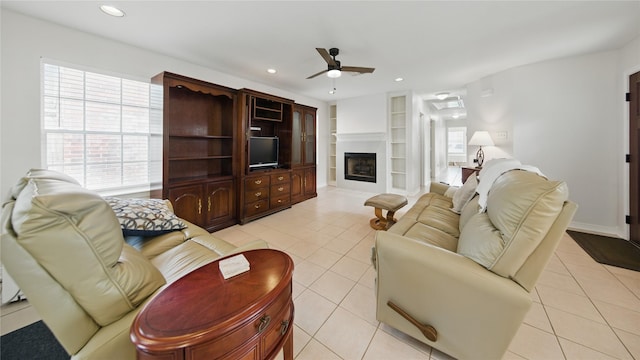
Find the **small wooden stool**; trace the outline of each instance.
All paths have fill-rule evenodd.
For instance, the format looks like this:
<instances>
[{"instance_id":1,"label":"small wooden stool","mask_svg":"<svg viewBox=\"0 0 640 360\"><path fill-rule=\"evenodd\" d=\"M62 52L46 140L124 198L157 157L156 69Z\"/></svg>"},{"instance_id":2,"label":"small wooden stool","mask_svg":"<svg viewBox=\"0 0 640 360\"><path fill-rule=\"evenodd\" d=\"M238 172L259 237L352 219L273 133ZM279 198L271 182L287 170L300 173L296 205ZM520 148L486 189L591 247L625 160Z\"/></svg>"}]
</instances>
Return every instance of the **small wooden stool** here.
<instances>
[{"instance_id":1,"label":"small wooden stool","mask_svg":"<svg viewBox=\"0 0 640 360\"><path fill-rule=\"evenodd\" d=\"M364 206L374 206L376 218L370 219L370 225L373 229L380 230L386 230L398 221L394 217L395 212L405 206L408 202L406 197L396 194L384 193L372 197L365 201ZM383 209L388 211L385 218L382 214Z\"/></svg>"}]
</instances>

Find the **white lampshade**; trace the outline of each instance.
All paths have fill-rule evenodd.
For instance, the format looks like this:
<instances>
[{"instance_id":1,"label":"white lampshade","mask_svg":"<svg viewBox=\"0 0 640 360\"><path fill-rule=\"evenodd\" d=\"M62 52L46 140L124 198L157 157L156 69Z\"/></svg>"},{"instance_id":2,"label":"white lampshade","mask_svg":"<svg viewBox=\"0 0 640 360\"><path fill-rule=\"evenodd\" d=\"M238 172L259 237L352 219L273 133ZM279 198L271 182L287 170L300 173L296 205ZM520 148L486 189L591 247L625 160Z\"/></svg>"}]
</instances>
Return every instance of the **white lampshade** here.
<instances>
[{"instance_id":1,"label":"white lampshade","mask_svg":"<svg viewBox=\"0 0 640 360\"><path fill-rule=\"evenodd\" d=\"M332 69L327 72L327 76L330 78L337 78L341 76L341 71L337 69Z\"/></svg>"},{"instance_id":2,"label":"white lampshade","mask_svg":"<svg viewBox=\"0 0 640 360\"><path fill-rule=\"evenodd\" d=\"M488 131L476 131L471 138L468 144L468 145L477 146L492 146L495 144L492 140Z\"/></svg>"}]
</instances>

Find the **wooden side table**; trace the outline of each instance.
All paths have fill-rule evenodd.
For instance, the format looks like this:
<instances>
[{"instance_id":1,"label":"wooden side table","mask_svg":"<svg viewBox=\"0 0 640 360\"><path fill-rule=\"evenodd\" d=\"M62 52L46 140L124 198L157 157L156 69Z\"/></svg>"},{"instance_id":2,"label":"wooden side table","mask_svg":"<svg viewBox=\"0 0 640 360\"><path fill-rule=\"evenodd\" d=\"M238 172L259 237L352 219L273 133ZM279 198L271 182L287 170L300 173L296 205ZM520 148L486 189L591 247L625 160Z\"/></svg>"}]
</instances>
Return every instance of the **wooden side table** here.
<instances>
[{"instance_id":1,"label":"wooden side table","mask_svg":"<svg viewBox=\"0 0 640 360\"><path fill-rule=\"evenodd\" d=\"M469 176L475 173L480 171L483 168L479 167L472 168L466 167L462 167L461 170L461 179L463 184L464 184Z\"/></svg>"},{"instance_id":2,"label":"wooden side table","mask_svg":"<svg viewBox=\"0 0 640 360\"><path fill-rule=\"evenodd\" d=\"M225 280L219 269L219 260L197 269L176 281L164 289L142 309L133 322L131 329L131 338L137 349L137 359L273 359L282 347L285 360L293 360L293 333L294 307L292 299L292 276L294 265L292 259L282 251L263 249L243 252L250 264L250 271Z\"/></svg>"}]
</instances>

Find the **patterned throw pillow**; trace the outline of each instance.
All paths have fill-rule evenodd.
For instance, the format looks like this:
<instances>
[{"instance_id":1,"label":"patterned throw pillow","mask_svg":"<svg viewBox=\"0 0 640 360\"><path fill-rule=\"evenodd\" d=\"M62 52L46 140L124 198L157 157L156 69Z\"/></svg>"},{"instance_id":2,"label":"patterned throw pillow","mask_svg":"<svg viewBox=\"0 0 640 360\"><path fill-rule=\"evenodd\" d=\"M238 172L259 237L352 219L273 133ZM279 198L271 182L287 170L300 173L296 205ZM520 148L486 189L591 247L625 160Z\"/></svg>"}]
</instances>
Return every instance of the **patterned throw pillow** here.
<instances>
[{"instance_id":1,"label":"patterned throw pillow","mask_svg":"<svg viewBox=\"0 0 640 360\"><path fill-rule=\"evenodd\" d=\"M162 199L130 199L111 197L104 197L112 208L116 215L123 230L124 236L155 236L174 231L186 228L186 224L172 212Z\"/></svg>"}]
</instances>

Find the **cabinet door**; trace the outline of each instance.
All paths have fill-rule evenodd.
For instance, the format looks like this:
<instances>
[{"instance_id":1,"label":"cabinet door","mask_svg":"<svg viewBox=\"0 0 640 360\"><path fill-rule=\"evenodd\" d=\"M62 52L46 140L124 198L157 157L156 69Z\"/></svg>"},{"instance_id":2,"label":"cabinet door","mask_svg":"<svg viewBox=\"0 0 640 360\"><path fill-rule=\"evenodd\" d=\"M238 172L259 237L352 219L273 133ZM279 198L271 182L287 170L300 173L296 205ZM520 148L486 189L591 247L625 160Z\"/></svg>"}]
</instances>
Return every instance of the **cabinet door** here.
<instances>
[{"instance_id":1,"label":"cabinet door","mask_svg":"<svg viewBox=\"0 0 640 360\"><path fill-rule=\"evenodd\" d=\"M292 165L294 166L302 164L302 160L303 142L303 132L302 111L297 108L293 110L292 133Z\"/></svg>"},{"instance_id":2,"label":"cabinet door","mask_svg":"<svg viewBox=\"0 0 640 360\"><path fill-rule=\"evenodd\" d=\"M316 161L316 135L315 131L316 117L315 112L305 111L304 114L304 162L303 160L304 165L315 165Z\"/></svg>"},{"instance_id":3,"label":"cabinet door","mask_svg":"<svg viewBox=\"0 0 640 360\"><path fill-rule=\"evenodd\" d=\"M202 185L192 185L190 186L177 187L169 190L168 197L173 204L175 215L197 225L202 225L202 213L203 209L202 198Z\"/></svg>"},{"instance_id":4,"label":"cabinet door","mask_svg":"<svg viewBox=\"0 0 640 360\"><path fill-rule=\"evenodd\" d=\"M235 194L232 180L212 183L207 184L206 200L207 204L206 218L208 227L220 225L233 220L235 216Z\"/></svg>"},{"instance_id":5,"label":"cabinet door","mask_svg":"<svg viewBox=\"0 0 640 360\"><path fill-rule=\"evenodd\" d=\"M304 171L304 179L303 183L304 187L304 197L312 197L316 195L316 171L315 166L311 168L306 168Z\"/></svg>"},{"instance_id":6,"label":"cabinet door","mask_svg":"<svg viewBox=\"0 0 640 360\"><path fill-rule=\"evenodd\" d=\"M293 170L291 177L291 199L293 203L300 201L304 195L304 170Z\"/></svg>"}]
</instances>

